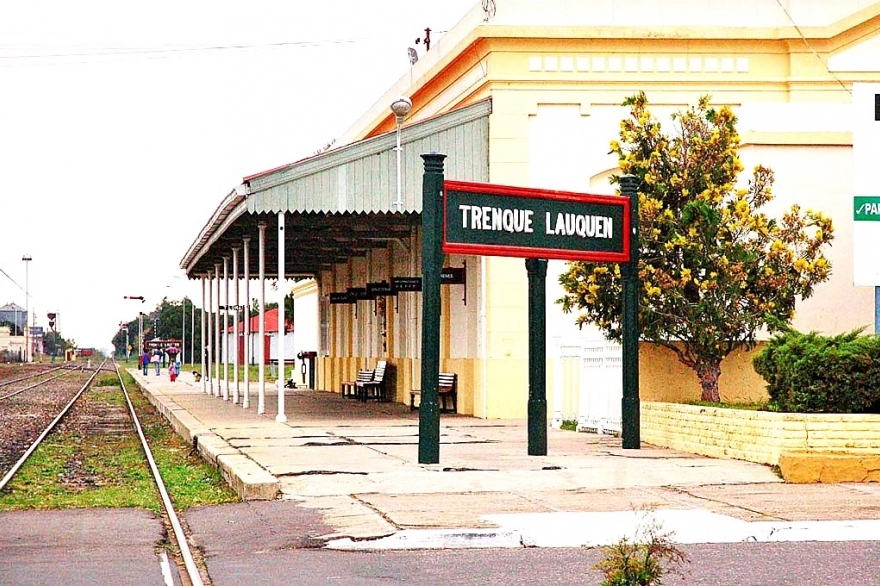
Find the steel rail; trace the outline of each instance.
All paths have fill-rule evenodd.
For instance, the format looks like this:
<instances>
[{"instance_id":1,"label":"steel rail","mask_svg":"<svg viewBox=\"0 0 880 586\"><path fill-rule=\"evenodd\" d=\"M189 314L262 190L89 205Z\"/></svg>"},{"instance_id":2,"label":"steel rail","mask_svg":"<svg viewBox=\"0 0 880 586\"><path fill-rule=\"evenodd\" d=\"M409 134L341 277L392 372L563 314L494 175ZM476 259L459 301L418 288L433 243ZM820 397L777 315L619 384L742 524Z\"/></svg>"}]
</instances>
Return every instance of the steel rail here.
<instances>
[{"instance_id":1,"label":"steel rail","mask_svg":"<svg viewBox=\"0 0 880 586\"><path fill-rule=\"evenodd\" d=\"M197 567L181 524L169 496L147 441L117 365L117 375L136 429L162 500L163 505L170 522L183 559L186 570L193 586L205 586Z\"/></svg>"},{"instance_id":2,"label":"steel rail","mask_svg":"<svg viewBox=\"0 0 880 586\"><path fill-rule=\"evenodd\" d=\"M25 391L39 386L61 377L67 373L60 373L47 379L36 382L19 390L13 391L5 395L0 396L0 400L10 398Z\"/></svg>"},{"instance_id":3,"label":"steel rail","mask_svg":"<svg viewBox=\"0 0 880 586\"><path fill-rule=\"evenodd\" d=\"M92 374L82 387L67 404L31 445L24 454L7 473L0 482L0 490L3 490L10 480L33 452L64 416L78 399L86 389L88 389L94 379L100 371L100 366Z\"/></svg>"},{"instance_id":4,"label":"steel rail","mask_svg":"<svg viewBox=\"0 0 880 586\"><path fill-rule=\"evenodd\" d=\"M6 386L14 383L26 380L47 374L63 368L65 368L62 366L57 367L26 375L15 379L0 381L0 387Z\"/></svg>"}]
</instances>

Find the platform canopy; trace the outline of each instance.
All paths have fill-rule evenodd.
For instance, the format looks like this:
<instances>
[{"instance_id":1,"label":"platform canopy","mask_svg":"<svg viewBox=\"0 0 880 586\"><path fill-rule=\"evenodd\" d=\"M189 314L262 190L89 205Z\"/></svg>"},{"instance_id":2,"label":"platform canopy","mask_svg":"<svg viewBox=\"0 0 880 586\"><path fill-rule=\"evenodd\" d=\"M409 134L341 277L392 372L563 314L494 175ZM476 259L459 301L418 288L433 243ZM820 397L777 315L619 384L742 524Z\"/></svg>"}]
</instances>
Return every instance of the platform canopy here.
<instances>
[{"instance_id":1,"label":"platform canopy","mask_svg":"<svg viewBox=\"0 0 880 586\"><path fill-rule=\"evenodd\" d=\"M289 165L247 177L221 202L182 259L180 265L191 278L204 275L231 254L233 247L241 247L244 237L250 237L249 274L255 278L258 272L258 240L260 223L265 223L265 270L267 275L277 275L278 213L285 212L285 273L287 277L314 277L338 263L346 263L351 257L364 256L369 249L385 247L390 240L406 240L421 221L423 164L420 154L435 152L446 153L446 177L467 181L488 181L488 147L491 100L487 99L401 128L402 157L401 172L402 210L397 210L397 182L396 131L368 138Z\"/></svg>"}]
</instances>

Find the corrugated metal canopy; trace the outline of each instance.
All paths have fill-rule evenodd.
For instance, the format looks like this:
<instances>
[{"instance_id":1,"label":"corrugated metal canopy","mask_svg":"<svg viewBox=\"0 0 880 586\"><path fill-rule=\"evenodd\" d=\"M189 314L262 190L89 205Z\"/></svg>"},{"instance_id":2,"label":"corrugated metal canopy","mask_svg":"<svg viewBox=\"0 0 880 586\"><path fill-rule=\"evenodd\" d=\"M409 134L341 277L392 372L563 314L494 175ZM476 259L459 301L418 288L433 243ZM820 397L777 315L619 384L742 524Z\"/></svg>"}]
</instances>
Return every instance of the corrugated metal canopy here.
<instances>
[{"instance_id":1,"label":"corrugated metal canopy","mask_svg":"<svg viewBox=\"0 0 880 586\"><path fill-rule=\"evenodd\" d=\"M241 247L244 237L251 237L249 271L255 278L258 268L257 242L260 222L266 223L266 275L277 275L277 214L285 211L285 272L286 276L313 276L337 263L347 262L350 257L365 255L370 248L386 246L389 240L407 238L413 227L420 223L423 166L420 154L439 151L447 155L445 173L448 179L488 182L488 123L492 101L486 100L401 129L403 211L396 211L396 132L380 135L280 168L245 178L244 183L224 198L179 264L191 278L212 271L216 263L222 267L223 256L231 257L233 246Z\"/></svg>"}]
</instances>

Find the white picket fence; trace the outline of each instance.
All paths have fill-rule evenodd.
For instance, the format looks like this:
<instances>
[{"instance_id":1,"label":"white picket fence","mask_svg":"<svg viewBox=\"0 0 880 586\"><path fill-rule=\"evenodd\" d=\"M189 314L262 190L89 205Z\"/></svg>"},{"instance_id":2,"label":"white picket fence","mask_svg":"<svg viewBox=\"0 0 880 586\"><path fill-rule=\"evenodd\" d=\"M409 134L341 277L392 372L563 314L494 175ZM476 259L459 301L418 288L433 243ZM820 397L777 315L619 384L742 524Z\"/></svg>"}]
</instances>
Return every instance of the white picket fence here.
<instances>
[{"instance_id":1,"label":"white picket fence","mask_svg":"<svg viewBox=\"0 0 880 586\"><path fill-rule=\"evenodd\" d=\"M601 340L574 340L555 340L548 345L550 352L548 356L553 365L553 390L550 408L553 415L553 425L558 426L564 421L576 420L578 430L600 433L621 433L622 369L622 351L620 345Z\"/></svg>"}]
</instances>

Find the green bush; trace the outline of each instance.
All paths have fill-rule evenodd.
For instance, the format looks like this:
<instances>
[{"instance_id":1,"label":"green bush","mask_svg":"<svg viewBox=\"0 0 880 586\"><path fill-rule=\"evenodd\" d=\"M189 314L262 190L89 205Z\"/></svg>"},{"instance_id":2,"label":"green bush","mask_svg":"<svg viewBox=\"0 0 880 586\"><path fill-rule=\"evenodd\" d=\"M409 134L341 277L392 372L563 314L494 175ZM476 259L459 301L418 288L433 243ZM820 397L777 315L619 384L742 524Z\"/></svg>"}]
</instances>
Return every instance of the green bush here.
<instances>
[{"instance_id":1,"label":"green bush","mask_svg":"<svg viewBox=\"0 0 880 586\"><path fill-rule=\"evenodd\" d=\"M772 338L764 349L756 355L753 361L756 372L767 381L771 408L783 412L868 413L880 412L880 337L863 335L861 329L829 337L813 332L805 334L788 328Z\"/></svg>"},{"instance_id":2,"label":"green bush","mask_svg":"<svg viewBox=\"0 0 880 586\"><path fill-rule=\"evenodd\" d=\"M643 517L632 540L624 537L614 544L602 547L603 558L593 567L601 572L604 578L599 586L662 586L664 574L671 573L682 574L682 566L689 561L687 554L679 548L673 540L673 532L662 532L662 524L654 519L651 509L643 511Z\"/></svg>"}]
</instances>

